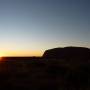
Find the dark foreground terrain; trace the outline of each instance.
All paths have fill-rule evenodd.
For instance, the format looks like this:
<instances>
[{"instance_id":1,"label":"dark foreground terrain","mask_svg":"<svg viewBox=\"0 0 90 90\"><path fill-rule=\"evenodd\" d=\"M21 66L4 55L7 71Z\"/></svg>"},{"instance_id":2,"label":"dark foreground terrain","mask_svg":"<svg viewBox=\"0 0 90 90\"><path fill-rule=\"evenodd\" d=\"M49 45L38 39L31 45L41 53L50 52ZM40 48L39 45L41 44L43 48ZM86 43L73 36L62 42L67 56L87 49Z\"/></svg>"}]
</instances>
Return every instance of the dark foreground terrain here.
<instances>
[{"instance_id":1,"label":"dark foreground terrain","mask_svg":"<svg viewBox=\"0 0 90 90\"><path fill-rule=\"evenodd\" d=\"M9 57L7 58L3 58L3 61L0 62L0 89L7 89L12 90L17 89L34 90L90 90L90 60L86 61L85 60L81 62L82 61L77 58L73 59L74 60L70 59L69 61L65 59L54 59L48 58L24 57Z\"/></svg>"}]
</instances>

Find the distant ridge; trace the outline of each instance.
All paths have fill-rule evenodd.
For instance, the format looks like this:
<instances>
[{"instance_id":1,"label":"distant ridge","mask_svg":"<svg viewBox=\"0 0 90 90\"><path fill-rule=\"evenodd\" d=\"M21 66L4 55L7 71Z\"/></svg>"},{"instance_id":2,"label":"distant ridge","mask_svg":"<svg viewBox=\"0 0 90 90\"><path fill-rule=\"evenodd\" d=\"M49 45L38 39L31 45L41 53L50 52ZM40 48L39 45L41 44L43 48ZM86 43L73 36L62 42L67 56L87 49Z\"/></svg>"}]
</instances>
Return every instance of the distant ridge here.
<instances>
[{"instance_id":1,"label":"distant ridge","mask_svg":"<svg viewBox=\"0 0 90 90\"><path fill-rule=\"evenodd\" d=\"M53 58L66 59L73 59L71 58L75 59L73 58L86 59L90 59L90 49L85 47L79 47L73 46L70 46L66 47L62 47L64 48L59 47L47 50L44 52L43 57L48 58Z\"/></svg>"}]
</instances>

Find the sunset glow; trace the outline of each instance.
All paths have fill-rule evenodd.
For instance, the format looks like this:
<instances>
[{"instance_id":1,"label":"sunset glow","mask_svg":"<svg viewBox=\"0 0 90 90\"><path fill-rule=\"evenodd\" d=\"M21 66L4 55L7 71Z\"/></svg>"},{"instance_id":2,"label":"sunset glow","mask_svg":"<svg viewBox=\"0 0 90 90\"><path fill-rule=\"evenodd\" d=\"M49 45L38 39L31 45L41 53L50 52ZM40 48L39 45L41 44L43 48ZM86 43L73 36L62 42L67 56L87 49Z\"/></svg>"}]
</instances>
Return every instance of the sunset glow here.
<instances>
[{"instance_id":1,"label":"sunset glow","mask_svg":"<svg viewBox=\"0 0 90 90\"><path fill-rule=\"evenodd\" d=\"M5 57L10 56L42 56L43 52L44 51L34 51L36 50L28 51L19 50L21 51L16 50L18 51L1 51L0 56L0 58L3 57L7 56Z\"/></svg>"},{"instance_id":2,"label":"sunset glow","mask_svg":"<svg viewBox=\"0 0 90 90\"><path fill-rule=\"evenodd\" d=\"M0 57L5 56L42 56L45 50L52 48L70 46L77 46L86 47L90 48L90 5L90 0L0 0Z\"/></svg>"},{"instance_id":3,"label":"sunset glow","mask_svg":"<svg viewBox=\"0 0 90 90\"><path fill-rule=\"evenodd\" d=\"M1 52L0 55L0 60L4 55L5 57L5 54Z\"/></svg>"},{"instance_id":4,"label":"sunset glow","mask_svg":"<svg viewBox=\"0 0 90 90\"><path fill-rule=\"evenodd\" d=\"M6 55L4 53L0 53L0 61L3 61L3 57Z\"/></svg>"}]
</instances>

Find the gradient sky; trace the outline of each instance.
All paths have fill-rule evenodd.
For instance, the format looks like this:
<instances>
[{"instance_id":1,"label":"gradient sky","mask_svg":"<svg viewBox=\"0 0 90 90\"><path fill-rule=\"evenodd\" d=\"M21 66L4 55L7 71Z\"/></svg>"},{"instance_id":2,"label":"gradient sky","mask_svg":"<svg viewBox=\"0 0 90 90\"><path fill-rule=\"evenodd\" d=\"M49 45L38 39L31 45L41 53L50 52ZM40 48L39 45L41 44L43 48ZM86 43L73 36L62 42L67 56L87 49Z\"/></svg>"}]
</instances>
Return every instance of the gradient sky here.
<instances>
[{"instance_id":1,"label":"gradient sky","mask_svg":"<svg viewBox=\"0 0 90 90\"><path fill-rule=\"evenodd\" d=\"M0 55L13 56L23 56L21 55L29 56L42 55L42 54L46 49L58 47L71 46L78 46L89 47L90 49L90 0L0 0Z\"/></svg>"}]
</instances>

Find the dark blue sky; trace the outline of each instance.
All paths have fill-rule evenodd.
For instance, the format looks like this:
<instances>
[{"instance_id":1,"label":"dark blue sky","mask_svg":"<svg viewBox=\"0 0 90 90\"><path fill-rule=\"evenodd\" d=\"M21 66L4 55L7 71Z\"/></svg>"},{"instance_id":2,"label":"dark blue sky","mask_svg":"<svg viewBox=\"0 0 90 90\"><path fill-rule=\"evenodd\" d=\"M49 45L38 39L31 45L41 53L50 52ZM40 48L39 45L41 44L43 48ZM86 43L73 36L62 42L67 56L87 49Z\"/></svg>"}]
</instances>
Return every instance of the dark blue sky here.
<instances>
[{"instance_id":1,"label":"dark blue sky","mask_svg":"<svg viewBox=\"0 0 90 90\"><path fill-rule=\"evenodd\" d=\"M7 52L8 54L8 51L17 51L22 52L20 51L25 51L26 55L29 55L30 50L31 51L35 51L42 52L47 49L56 47L71 46L82 46L89 47L90 49L90 0L0 0L0 43L1 41L0 46L1 51ZM22 53L18 53L18 55L22 55Z\"/></svg>"}]
</instances>

